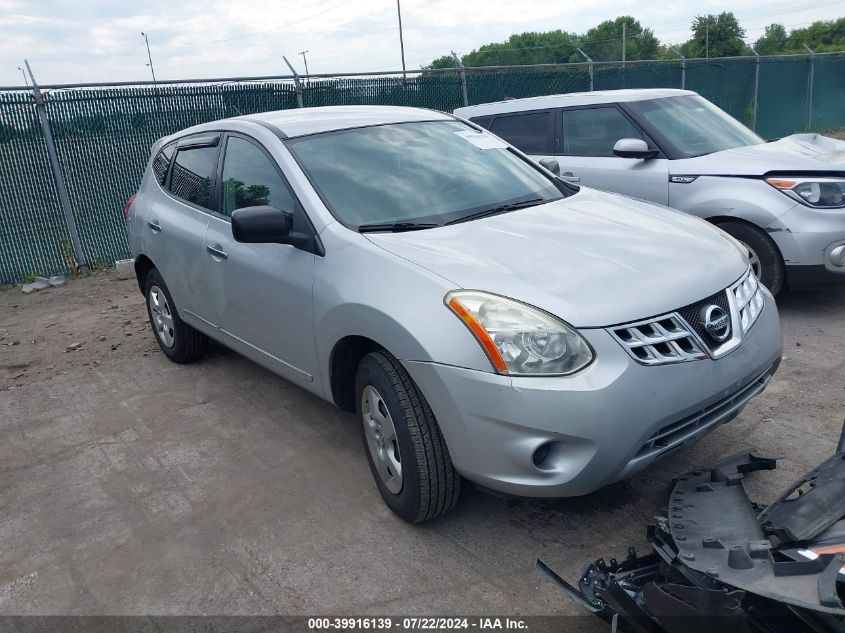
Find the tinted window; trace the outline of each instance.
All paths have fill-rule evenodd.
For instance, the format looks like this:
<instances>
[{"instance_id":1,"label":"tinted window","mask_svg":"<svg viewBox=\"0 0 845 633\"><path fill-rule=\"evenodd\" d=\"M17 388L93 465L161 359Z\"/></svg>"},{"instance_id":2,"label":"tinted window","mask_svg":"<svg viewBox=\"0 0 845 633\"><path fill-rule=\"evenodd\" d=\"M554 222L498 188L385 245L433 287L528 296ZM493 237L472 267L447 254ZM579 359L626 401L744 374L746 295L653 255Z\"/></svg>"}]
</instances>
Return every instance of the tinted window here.
<instances>
[{"instance_id":1,"label":"tinted window","mask_svg":"<svg viewBox=\"0 0 845 633\"><path fill-rule=\"evenodd\" d=\"M166 177L168 168L172 157L175 146L175 141L165 146L156 156L153 161L152 168L154 174L159 184L163 185Z\"/></svg>"},{"instance_id":2,"label":"tinted window","mask_svg":"<svg viewBox=\"0 0 845 633\"><path fill-rule=\"evenodd\" d=\"M535 205L563 197L551 180L530 163L516 155L492 135L477 131L458 121L438 121L373 126L311 135L287 140L287 144L335 218L349 225L405 221L441 224L505 204L532 201Z\"/></svg>"},{"instance_id":3,"label":"tinted window","mask_svg":"<svg viewBox=\"0 0 845 633\"><path fill-rule=\"evenodd\" d=\"M561 152L565 155L602 157L614 155L612 150L617 141L624 138L644 138L639 130L630 123L620 111L613 107L576 110L568 110L563 113L563 147Z\"/></svg>"},{"instance_id":4,"label":"tinted window","mask_svg":"<svg viewBox=\"0 0 845 633\"><path fill-rule=\"evenodd\" d=\"M294 201L273 163L257 146L246 140L236 137L230 137L227 143L226 154L223 169L223 201L220 211L227 216L237 209L246 207L268 205L292 213L294 209Z\"/></svg>"},{"instance_id":5,"label":"tinted window","mask_svg":"<svg viewBox=\"0 0 845 633\"><path fill-rule=\"evenodd\" d=\"M489 130L493 117L491 116L481 116L479 117L470 118L469 120L474 123Z\"/></svg>"},{"instance_id":6,"label":"tinted window","mask_svg":"<svg viewBox=\"0 0 845 633\"><path fill-rule=\"evenodd\" d=\"M637 113L665 138L674 154L683 157L692 157L725 150L764 143L760 137L726 113L702 97L693 95L642 101L629 103L631 109Z\"/></svg>"},{"instance_id":7,"label":"tinted window","mask_svg":"<svg viewBox=\"0 0 845 633\"><path fill-rule=\"evenodd\" d=\"M522 151L529 154L552 154L552 118L554 114L550 111L515 115L501 116L496 117L489 130L504 139Z\"/></svg>"},{"instance_id":8,"label":"tinted window","mask_svg":"<svg viewBox=\"0 0 845 633\"><path fill-rule=\"evenodd\" d=\"M218 151L218 147L198 147L182 149L178 151L173 165L169 189L175 195L189 202L205 208L211 208L211 189Z\"/></svg>"}]
</instances>

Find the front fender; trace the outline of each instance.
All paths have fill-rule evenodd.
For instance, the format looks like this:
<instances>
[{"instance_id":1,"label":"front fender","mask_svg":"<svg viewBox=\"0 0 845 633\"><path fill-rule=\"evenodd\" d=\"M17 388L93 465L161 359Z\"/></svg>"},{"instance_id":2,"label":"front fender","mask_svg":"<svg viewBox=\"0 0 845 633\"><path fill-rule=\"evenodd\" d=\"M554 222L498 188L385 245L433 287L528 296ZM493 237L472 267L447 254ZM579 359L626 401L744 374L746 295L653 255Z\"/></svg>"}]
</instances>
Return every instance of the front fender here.
<instances>
[{"instance_id":1,"label":"front fender","mask_svg":"<svg viewBox=\"0 0 845 633\"><path fill-rule=\"evenodd\" d=\"M745 220L762 228L768 227L797 204L760 179L717 176L700 176L691 183L669 183L669 206L673 207L705 219L716 217L733 217Z\"/></svg>"},{"instance_id":2,"label":"front fender","mask_svg":"<svg viewBox=\"0 0 845 633\"><path fill-rule=\"evenodd\" d=\"M444 303L444 296L456 287L453 283L428 270L385 250L339 224L332 224L320 234L327 254L316 259L314 296L315 314L315 333L319 366L327 392L330 388L330 372L331 354L337 342L348 336L361 336L371 339L402 361L432 362L491 372L490 361L471 333Z\"/></svg>"}]
</instances>

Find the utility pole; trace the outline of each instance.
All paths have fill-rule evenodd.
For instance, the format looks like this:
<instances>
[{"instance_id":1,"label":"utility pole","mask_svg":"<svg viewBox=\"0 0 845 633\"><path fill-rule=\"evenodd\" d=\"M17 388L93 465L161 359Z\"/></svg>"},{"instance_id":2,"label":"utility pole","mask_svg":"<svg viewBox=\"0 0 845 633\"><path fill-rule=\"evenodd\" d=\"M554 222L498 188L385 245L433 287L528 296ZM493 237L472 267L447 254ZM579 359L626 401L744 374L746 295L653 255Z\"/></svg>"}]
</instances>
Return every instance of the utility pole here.
<instances>
[{"instance_id":1,"label":"utility pole","mask_svg":"<svg viewBox=\"0 0 845 633\"><path fill-rule=\"evenodd\" d=\"M622 65L624 68L626 61L626 24L627 23L623 22L622 27Z\"/></svg>"},{"instance_id":2,"label":"utility pole","mask_svg":"<svg viewBox=\"0 0 845 633\"><path fill-rule=\"evenodd\" d=\"M150 51L149 43L147 35L145 32L141 32L141 35L145 38L146 48L148 55L148 61L149 59L147 66L151 69L152 79L154 84L156 83L156 79Z\"/></svg>"},{"instance_id":3,"label":"utility pole","mask_svg":"<svg viewBox=\"0 0 845 633\"><path fill-rule=\"evenodd\" d=\"M705 57L709 59L709 29L710 19L708 15L706 25L706 34Z\"/></svg>"},{"instance_id":4,"label":"utility pole","mask_svg":"<svg viewBox=\"0 0 845 633\"><path fill-rule=\"evenodd\" d=\"M306 75L306 80L308 80L310 76L308 68L306 54L310 51L306 50L298 53L303 57Z\"/></svg>"},{"instance_id":5,"label":"utility pole","mask_svg":"<svg viewBox=\"0 0 845 633\"><path fill-rule=\"evenodd\" d=\"M397 0L397 10L399 30L400 46L403 78L403 82L407 81L406 80L406 71L404 51L404 47L402 25L401 11L400 0Z\"/></svg>"}]
</instances>

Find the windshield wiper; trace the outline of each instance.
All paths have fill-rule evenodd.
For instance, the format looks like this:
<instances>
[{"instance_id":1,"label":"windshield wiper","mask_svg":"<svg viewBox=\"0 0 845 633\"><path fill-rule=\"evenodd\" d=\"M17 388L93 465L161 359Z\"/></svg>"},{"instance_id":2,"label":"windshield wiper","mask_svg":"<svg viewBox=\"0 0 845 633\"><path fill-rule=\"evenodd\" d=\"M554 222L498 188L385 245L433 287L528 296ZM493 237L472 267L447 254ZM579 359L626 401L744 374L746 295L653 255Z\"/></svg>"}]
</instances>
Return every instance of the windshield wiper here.
<instances>
[{"instance_id":1,"label":"windshield wiper","mask_svg":"<svg viewBox=\"0 0 845 633\"><path fill-rule=\"evenodd\" d=\"M535 206L539 203L546 202L541 198L536 198L532 199L513 203L502 204L467 215L445 223L449 225L465 222L506 212L520 209Z\"/></svg>"},{"instance_id":2,"label":"windshield wiper","mask_svg":"<svg viewBox=\"0 0 845 633\"><path fill-rule=\"evenodd\" d=\"M377 223L360 225L357 229L359 233L388 231L386 232L401 232L427 229L441 226L435 223L398 222L389 222L387 223Z\"/></svg>"}]
</instances>

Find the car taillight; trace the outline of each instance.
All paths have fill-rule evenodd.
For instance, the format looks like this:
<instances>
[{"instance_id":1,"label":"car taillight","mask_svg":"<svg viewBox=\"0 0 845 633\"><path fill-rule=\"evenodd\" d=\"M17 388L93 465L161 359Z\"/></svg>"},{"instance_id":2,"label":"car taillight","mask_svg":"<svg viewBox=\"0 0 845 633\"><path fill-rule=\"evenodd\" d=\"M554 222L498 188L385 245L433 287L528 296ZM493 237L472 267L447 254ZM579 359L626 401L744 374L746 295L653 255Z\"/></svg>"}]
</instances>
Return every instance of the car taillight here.
<instances>
[{"instance_id":1,"label":"car taillight","mask_svg":"<svg viewBox=\"0 0 845 633\"><path fill-rule=\"evenodd\" d=\"M137 194L133 194L128 200L124 208L124 214L127 221L129 217L129 215L130 209L135 199Z\"/></svg>"}]
</instances>

